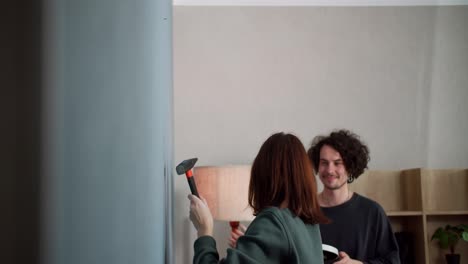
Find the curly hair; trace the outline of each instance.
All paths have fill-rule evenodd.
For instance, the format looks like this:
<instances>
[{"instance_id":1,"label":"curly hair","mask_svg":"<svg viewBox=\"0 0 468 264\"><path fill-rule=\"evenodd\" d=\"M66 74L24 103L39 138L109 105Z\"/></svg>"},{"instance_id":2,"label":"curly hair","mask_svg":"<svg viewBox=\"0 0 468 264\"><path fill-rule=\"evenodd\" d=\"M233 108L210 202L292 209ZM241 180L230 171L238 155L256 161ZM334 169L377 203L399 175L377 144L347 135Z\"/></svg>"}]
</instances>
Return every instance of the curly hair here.
<instances>
[{"instance_id":1,"label":"curly hair","mask_svg":"<svg viewBox=\"0 0 468 264\"><path fill-rule=\"evenodd\" d=\"M359 136L348 130L340 130L334 131L328 136L318 136L313 139L311 146L307 152L309 158L313 165L315 171L318 172L318 168L320 159L320 150L324 145L328 145L340 153L347 171L349 174L348 183L352 182L360 176L368 167L367 165L370 160L368 147L360 140Z\"/></svg>"}]
</instances>

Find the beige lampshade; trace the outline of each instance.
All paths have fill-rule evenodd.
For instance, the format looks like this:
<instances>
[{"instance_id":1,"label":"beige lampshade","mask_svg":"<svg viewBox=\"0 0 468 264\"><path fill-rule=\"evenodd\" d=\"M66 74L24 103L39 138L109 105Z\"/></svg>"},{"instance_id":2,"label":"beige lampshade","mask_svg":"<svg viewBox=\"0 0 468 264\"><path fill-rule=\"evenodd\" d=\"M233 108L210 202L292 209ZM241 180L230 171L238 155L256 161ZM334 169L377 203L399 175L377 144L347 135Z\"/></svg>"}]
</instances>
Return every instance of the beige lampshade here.
<instances>
[{"instance_id":1,"label":"beige lampshade","mask_svg":"<svg viewBox=\"0 0 468 264\"><path fill-rule=\"evenodd\" d=\"M194 176L199 194L206 199L214 219L226 221L250 221L254 218L252 209L248 204L248 193L251 165L239 165L237 166L202 166L194 168Z\"/></svg>"}]
</instances>

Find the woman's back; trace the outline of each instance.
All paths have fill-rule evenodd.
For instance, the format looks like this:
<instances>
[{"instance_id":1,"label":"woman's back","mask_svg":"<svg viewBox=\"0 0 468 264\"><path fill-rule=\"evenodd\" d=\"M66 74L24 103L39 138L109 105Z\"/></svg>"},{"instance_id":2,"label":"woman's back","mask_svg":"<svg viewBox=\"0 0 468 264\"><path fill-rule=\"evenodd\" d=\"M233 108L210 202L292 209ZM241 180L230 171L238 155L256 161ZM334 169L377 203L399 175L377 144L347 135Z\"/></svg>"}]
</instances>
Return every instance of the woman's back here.
<instances>
[{"instance_id":1,"label":"woman's back","mask_svg":"<svg viewBox=\"0 0 468 264\"><path fill-rule=\"evenodd\" d=\"M317 187L311 164L304 148L300 140L292 134L276 133L269 137L262 145L252 165L249 189L248 202L257 217L251 224L243 237L238 240L236 249L229 249L224 263L323 263L323 257L320 233L318 224L329 222L321 211L317 199ZM195 248L194 263L217 263L219 256L216 249L216 243L212 236L213 232L213 218L206 203L195 196L189 194L190 204L190 218L197 230L199 238L194 243Z\"/></svg>"},{"instance_id":2,"label":"woman's back","mask_svg":"<svg viewBox=\"0 0 468 264\"><path fill-rule=\"evenodd\" d=\"M252 222L244 235L237 242L237 248L227 250L227 258L221 263L323 263L323 259L319 227L315 224L306 224L298 217L294 216L290 210L286 208L282 209L275 207L270 207L265 209L257 215L256 219ZM215 262L217 258L212 254L217 254L212 245L215 242L209 237L204 237L203 240L199 239L195 245L195 254L198 258L194 259L194 263L204 263L211 262L210 259Z\"/></svg>"}]
</instances>

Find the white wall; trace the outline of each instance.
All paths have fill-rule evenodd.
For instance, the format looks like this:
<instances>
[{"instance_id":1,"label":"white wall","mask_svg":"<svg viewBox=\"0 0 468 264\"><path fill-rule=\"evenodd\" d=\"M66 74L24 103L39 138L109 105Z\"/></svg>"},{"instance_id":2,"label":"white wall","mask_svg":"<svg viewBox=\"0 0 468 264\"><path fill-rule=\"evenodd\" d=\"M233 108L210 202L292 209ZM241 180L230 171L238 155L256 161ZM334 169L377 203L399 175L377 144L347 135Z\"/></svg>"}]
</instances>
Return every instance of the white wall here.
<instances>
[{"instance_id":1,"label":"white wall","mask_svg":"<svg viewBox=\"0 0 468 264\"><path fill-rule=\"evenodd\" d=\"M268 136L277 131L291 132L297 135L307 147L315 135L327 133L336 128L348 128L359 134L369 145L371 152L370 169L398 169L416 167L468 167L467 143L461 142L468 125L466 101L468 97L467 87L468 47L466 30L468 11L467 7L371 7L352 8L338 7L174 7L174 66L175 162L198 156L200 165L250 164L261 144ZM191 263L194 234L188 221L187 183L182 175L175 180L175 241L176 263ZM228 232L219 222L215 236L218 240L218 248L223 256ZM444 144L444 153L439 151Z\"/></svg>"},{"instance_id":2,"label":"white wall","mask_svg":"<svg viewBox=\"0 0 468 264\"><path fill-rule=\"evenodd\" d=\"M430 101L429 135L428 146L428 163L431 168L468 168L468 142L467 138L468 132L468 35L467 31L468 21L467 8L449 9L444 8L436 10L436 26L433 44Z\"/></svg>"}]
</instances>

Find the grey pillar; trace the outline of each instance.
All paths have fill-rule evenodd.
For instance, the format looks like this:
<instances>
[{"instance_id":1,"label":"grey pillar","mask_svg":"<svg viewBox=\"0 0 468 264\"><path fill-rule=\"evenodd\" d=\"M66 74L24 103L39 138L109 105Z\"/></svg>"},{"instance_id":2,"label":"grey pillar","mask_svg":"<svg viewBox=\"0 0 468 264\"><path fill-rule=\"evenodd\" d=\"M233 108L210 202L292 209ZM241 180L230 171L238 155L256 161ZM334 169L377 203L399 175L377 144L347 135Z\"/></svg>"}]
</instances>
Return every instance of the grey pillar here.
<instances>
[{"instance_id":1,"label":"grey pillar","mask_svg":"<svg viewBox=\"0 0 468 264\"><path fill-rule=\"evenodd\" d=\"M172 65L172 2L168 0L129 1L125 0L46 0L44 11L44 62L45 68L44 99L44 170L42 196L43 227L41 248L42 262L48 264L139 263L171 263L172 227Z\"/></svg>"}]
</instances>

